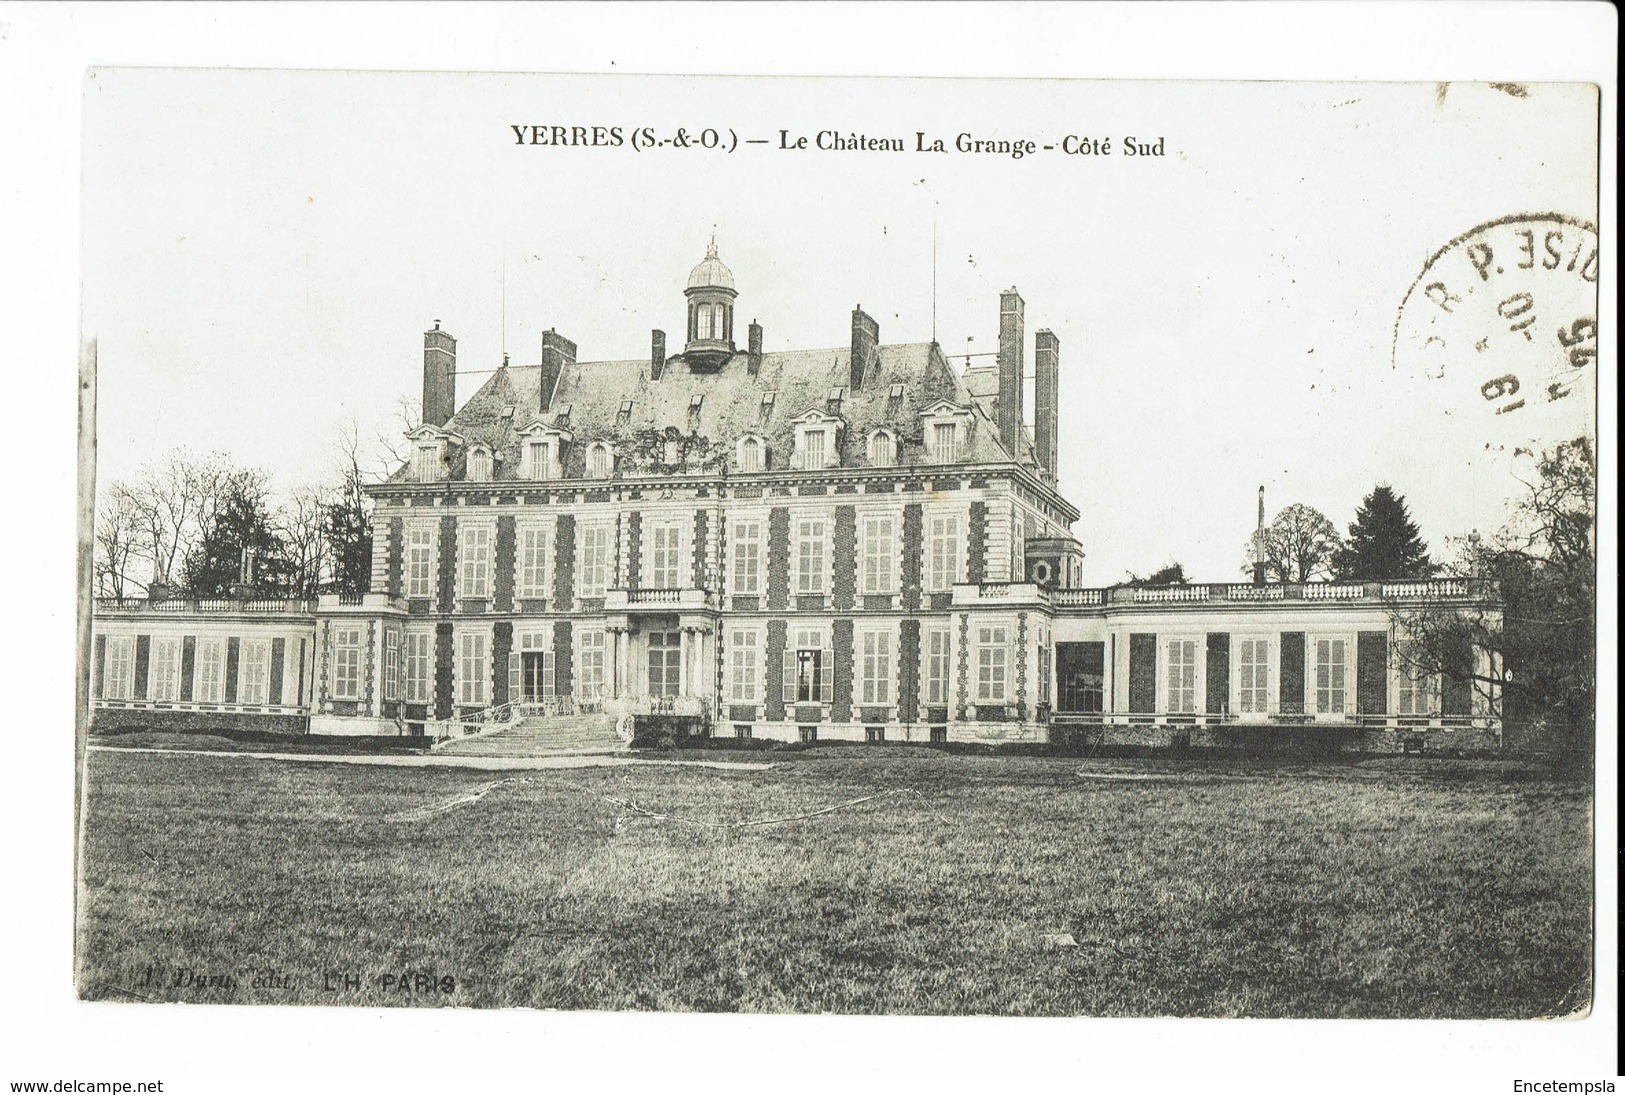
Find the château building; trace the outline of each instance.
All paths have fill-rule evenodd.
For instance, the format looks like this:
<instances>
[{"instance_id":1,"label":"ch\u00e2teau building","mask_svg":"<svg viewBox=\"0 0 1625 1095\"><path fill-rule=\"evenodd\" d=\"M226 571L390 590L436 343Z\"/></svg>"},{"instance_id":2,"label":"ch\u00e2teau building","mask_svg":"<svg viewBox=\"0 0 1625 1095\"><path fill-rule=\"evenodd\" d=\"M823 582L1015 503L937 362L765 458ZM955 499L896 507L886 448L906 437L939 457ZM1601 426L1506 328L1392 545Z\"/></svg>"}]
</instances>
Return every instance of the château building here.
<instances>
[{"instance_id":1,"label":"ch\u00e2teau building","mask_svg":"<svg viewBox=\"0 0 1625 1095\"><path fill-rule=\"evenodd\" d=\"M713 243L683 288L681 343L653 330L646 358L586 362L571 339L547 330L535 364L503 364L459 407L456 339L437 322L424 335L422 424L410 432L411 459L369 492L375 505L371 593L305 605L262 602L104 601L98 606L93 687L98 723L232 721L334 734L464 734L535 718L538 735L561 712L595 713L624 727L659 719L710 735L794 740L1039 742L1056 739L1161 745L1235 743L1253 727L1305 726L1342 734L1353 748L1494 748L1501 735L1496 693L1466 680L1500 672L1481 651L1459 673L1416 677L1402 667L1396 607L1461 602L1493 609L1493 592L1475 579L1347 584L1226 583L1147 588L1082 588L1076 509L1060 492L1057 476L1063 379L1059 338L1042 328L1028 340L1024 300L1014 288L999 294L996 365L957 370L935 343L884 344L875 318L855 307L841 346L766 352L762 325L736 323L739 288ZM1022 395L1029 345L1035 385L1030 427Z\"/></svg>"}]
</instances>

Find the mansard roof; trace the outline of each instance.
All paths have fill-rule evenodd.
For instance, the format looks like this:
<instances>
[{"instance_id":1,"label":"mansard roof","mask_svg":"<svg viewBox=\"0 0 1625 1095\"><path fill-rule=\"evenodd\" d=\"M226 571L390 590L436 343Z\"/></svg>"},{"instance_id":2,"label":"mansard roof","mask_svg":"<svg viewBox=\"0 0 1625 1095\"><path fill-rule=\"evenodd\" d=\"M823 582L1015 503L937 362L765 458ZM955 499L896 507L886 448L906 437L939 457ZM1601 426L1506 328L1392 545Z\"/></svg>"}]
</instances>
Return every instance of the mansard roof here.
<instances>
[{"instance_id":1,"label":"mansard roof","mask_svg":"<svg viewBox=\"0 0 1625 1095\"><path fill-rule=\"evenodd\" d=\"M715 372L692 372L681 355L669 359L659 380L651 379L648 359L569 363L562 370L549 412L540 412L540 366L505 366L492 375L444 427L464 444L482 440L497 452L497 479L515 479L519 469L519 431L539 420L552 423L558 408L570 404L568 428L575 442L565 451L565 478L584 477L587 446L599 440L612 442L626 472L638 474L646 456L653 472L667 438L687 441L687 470L707 470L732 459L735 442L748 433L766 438L773 456L771 470L783 469L794 444L794 421L813 409L827 415L830 390L845 389L838 412L846 427L839 439L841 466L867 466L866 435L878 425L891 428L904 443L899 464L925 463L920 412L944 401L966 409L977 421L964 452L967 462L1001 462L1011 459L1000 446L996 425L933 343L883 345L860 390L850 391L849 347L763 353L757 376L749 375L749 354L736 352ZM464 453L460 444L449 456L451 480L463 475ZM764 420L763 393L776 393ZM1035 463L1029 446L1023 445L1022 464ZM402 468L391 481L407 481L410 471ZM631 413L623 422L620 408L630 399ZM901 399L891 398L896 385L902 385ZM695 396L702 396L696 413L692 410Z\"/></svg>"}]
</instances>

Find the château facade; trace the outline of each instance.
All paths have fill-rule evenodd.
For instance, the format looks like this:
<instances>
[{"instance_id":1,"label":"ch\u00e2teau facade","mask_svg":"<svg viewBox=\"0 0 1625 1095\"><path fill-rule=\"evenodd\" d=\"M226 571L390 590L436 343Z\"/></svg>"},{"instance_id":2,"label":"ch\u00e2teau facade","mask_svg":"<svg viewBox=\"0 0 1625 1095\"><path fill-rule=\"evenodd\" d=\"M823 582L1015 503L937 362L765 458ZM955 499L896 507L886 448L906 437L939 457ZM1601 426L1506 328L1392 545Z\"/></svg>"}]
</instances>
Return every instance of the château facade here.
<instances>
[{"instance_id":1,"label":"ch\u00e2teau facade","mask_svg":"<svg viewBox=\"0 0 1625 1095\"><path fill-rule=\"evenodd\" d=\"M582 362L571 340L549 329L534 365L503 365L458 406L456 340L436 322L423 338L423 423L409 433L410 460L374 487L372 593L283 608L271 623L245 603L104 603L98 607L94 686L98 719L137 719L159 702L192 718L207 700L222 714L304 719L313 734L448 734L519 712L596 711L627 721L675 717L710 735L790 740L1047 742L1056 738L1151 745L1226 744L1254 726L1304 725L1348 734L1352 747L1394 750L1421 734L1430 744L1470 750L1499 744L1497 695L1453 675L1413 678L1396 656L1395 606L1456 602L1493 607L1493 592L1473 578L1401 583L1231 583L1151 588L1082 589L1076 510L1057 489L1061 344L1049 329L1033 335L1034 403L1030 428L1022 401L1028 343L1021 295L1000 293L996 365L957 371L935 343L883 344L876 319L855 307L844 346L765 352L758 322L736 342L736 282L712 245L684 286L682 343L653 330L646 359ZM1479 652L1476 675L1492 679L1501 670Z\"/></svg>"}]
</instances>

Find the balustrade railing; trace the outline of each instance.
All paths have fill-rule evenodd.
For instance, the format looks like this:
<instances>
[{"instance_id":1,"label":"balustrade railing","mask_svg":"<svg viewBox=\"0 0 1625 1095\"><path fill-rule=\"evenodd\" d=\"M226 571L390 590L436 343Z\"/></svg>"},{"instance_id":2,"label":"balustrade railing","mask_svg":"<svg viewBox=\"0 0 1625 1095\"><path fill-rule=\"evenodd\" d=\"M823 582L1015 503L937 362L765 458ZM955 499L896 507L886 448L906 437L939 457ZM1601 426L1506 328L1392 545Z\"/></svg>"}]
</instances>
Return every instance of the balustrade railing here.
<instances>
[{"instance_id":1,"label":"balustrade railing","mask_svg":"<svg viewBox=\"0 0 1625 1095\"><path fill-rule=\"evenodd\" d=\"M131 612L173 615L197 614L201 615L250 613L267 614L285 613L300 614L314 612L317 602L298 598L262 598L242 600L226 598L170 598L156 601L145 598L98 597L95 602L96 610L103 612Z\"/></svg>"}]
</instances>

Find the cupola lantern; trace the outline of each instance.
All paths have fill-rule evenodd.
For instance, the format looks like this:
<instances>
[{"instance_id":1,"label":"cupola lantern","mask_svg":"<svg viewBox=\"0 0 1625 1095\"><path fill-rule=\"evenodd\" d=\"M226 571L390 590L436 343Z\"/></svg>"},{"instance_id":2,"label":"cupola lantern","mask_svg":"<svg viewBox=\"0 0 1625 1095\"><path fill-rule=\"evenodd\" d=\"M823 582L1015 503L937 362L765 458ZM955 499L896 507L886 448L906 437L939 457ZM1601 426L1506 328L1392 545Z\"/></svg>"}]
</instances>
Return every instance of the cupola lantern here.
<instances>
[{"instance_id":1,"label":"cupola lantern","mask_svg":"<svg viewBox=\"0 0 1625 1095\"><path fill-rule=\"evenodd\" d=\"M715 367L734 354L733 327L734 302L737 296L732 273L718 256L714 233L705 256L690 272L685 291L687 302L687 337L684 354L692 364Z\"/></svg>"}]
</instances>

